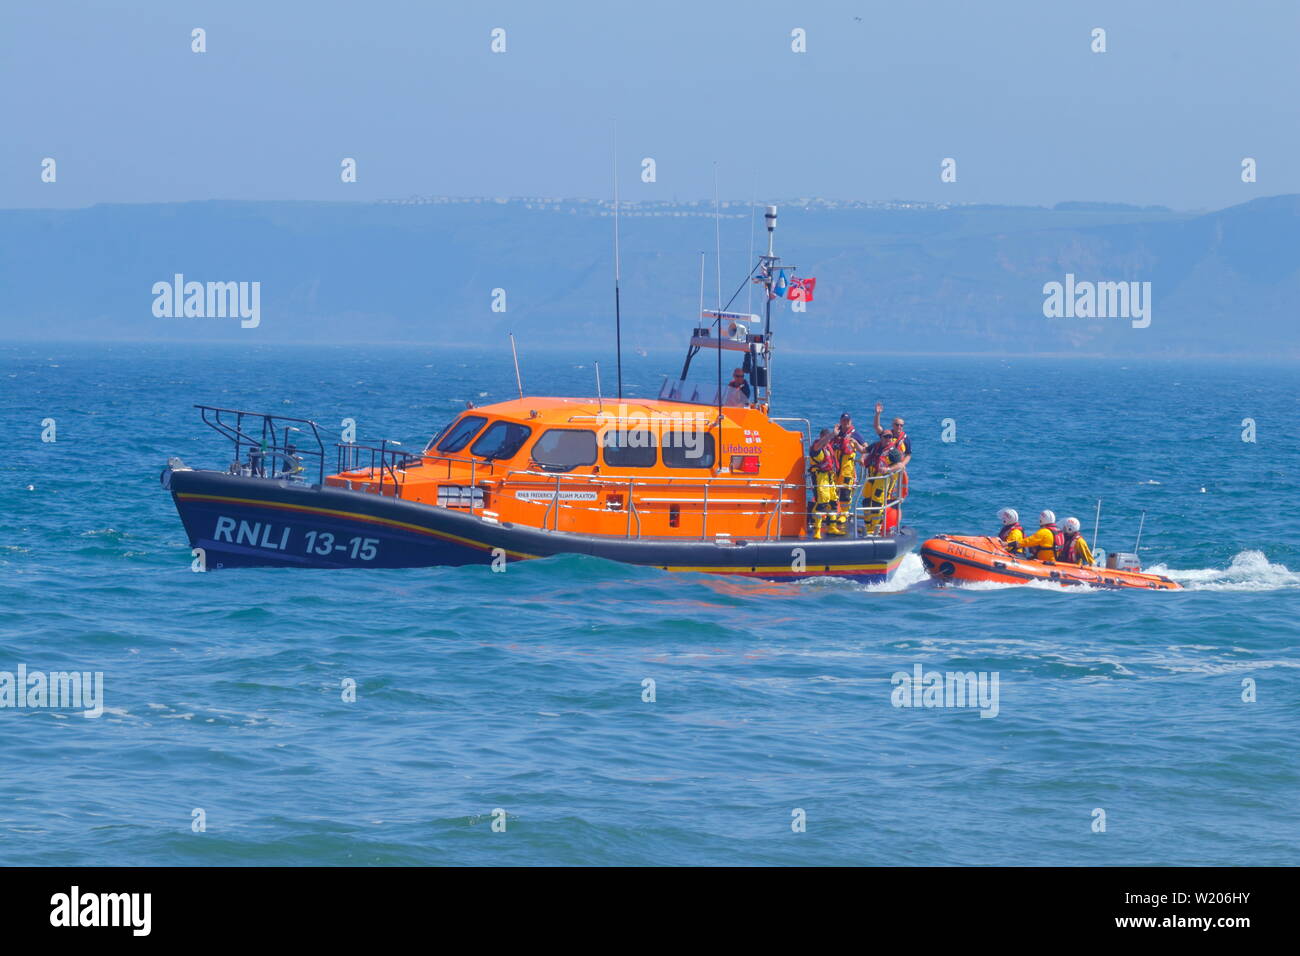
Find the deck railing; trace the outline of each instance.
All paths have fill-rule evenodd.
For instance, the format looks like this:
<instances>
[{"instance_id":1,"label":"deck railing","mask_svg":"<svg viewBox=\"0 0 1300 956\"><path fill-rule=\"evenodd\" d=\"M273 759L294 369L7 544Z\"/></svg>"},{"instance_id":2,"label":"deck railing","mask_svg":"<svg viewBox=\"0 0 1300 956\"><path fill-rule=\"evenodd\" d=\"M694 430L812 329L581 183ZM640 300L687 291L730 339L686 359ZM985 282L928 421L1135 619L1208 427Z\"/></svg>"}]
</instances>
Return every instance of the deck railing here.
<instances>
[{"instance_id":1,"label":"deck railing","mask_svg":"<svg viewBox=\"0 0 1300 956\"><path fill-rule=\"evenodd\" d=\"M780 539L782 518L793 514L802 517L801 527L806 526L809 515L808 487L806 482L732 477L654 477L627 475L558 474L528 470L511 470L500 479L499 490L532 491L534 502L546 504L539 527L548 530L559 530L562 511L611 512L607 503L601 504L599 493L626 490L621 507L627 513L625 537L642 537L642 511L677 506L682 518L699 517L701 541L709 538L710 507L716 517L720 505L728 516L747 516L761 520L763 540ZM901 498L898 494L899 473L870 477L854 489L849 506L853 517L851 537L888 533L886 516L889 508L896 508L901 522ZM563 491L576 485L594 489L594 497L584 500L566 499ZM864 490L874 490L879 483L884 483L884 499L879 503L863 503ZM762 496L727 497L728 493L746 492L766 492ZM662 497L673 492L695 493L689 497ZM751 505L753 510L733 510L734 505Z\"/></svg>"},{"instance_id":2,"label":"deck railing","mask_svg":"<svg viewBox=\"0 0 1300 956\"><path fill-rule=\"evenodd\" d=\"M324 448L316 423L312 420L203 405L194 405L200 410L202 421L233 444L234 454L229 471L234 474L306 481L311 473L311 463L315 462L316 484L322 483L324 476Z\"/></svg>"},{"instance_id":3,"label":"deck railing","mask_svg":"<svg viewBox=\"0 0 1300 956\"><path fill-rule=\"evenodd\" d=\"M383 440L377 445L354 443L336 443L337 453L337 473L349 475L348 480L372 483L378 480L376 489L379 493L400 496L402 483L398 476L404 477L407 469L422 466L422 456L401 450L397 441ZM363 479L356 473L365 473Z\"/></svg>"}]
</instances>

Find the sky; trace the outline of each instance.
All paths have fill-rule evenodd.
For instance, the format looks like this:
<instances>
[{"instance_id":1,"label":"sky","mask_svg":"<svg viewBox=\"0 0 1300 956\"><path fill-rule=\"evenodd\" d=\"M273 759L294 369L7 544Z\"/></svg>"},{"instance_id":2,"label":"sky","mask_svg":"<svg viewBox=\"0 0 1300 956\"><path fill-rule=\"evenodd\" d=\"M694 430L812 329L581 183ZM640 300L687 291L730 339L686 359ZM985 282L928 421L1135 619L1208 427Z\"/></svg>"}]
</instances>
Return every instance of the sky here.
<instances>
[{"instance_id":1,"label":"sky","mask_svg":"<svg viewBox=\"0 0 1300 956\"><path fill-rule=\"evenodd\" d=\"M158 0L31 3L7 0L0 6L0 208L73 208L87 205L220 199L367 201L416 195L608 198L615 167L622 199L709 200L717 186L723 199L886 199L1046 205L1072 200L1124 202L1197 211L1300 190L1300 3L1295 0L990 0L853 0L801 3L723 0L515 2ZM1241 163L1256 160L1258 182L1242 183ZM357 182L341 182L343 159L356 160ZM193 29L206 31L206 53L191 51ZM956 160L956 182L941 182L941 163ZM42 182L42 161L56 160L56 182ZM490 50L496 28L505 30L505 53ZM1105 30L1106 52L1092 52L1096 28ZM645 158L655 162L655 182L641 181ZM806 53L792 50L796 29L806 38Z\"/></svg>"}]
</instances>

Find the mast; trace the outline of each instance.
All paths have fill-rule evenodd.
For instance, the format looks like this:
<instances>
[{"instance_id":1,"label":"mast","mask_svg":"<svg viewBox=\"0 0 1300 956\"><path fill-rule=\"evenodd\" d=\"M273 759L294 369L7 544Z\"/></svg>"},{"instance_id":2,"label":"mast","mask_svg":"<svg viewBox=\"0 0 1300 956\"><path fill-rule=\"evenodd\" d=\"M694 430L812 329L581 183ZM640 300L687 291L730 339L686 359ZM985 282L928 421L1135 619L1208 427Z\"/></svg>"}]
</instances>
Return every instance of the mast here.
<instances>
[{"instance_id":1,"label":"mast","mask_svg":"<svg viewBox=\"0 0 1300 956\"><path fill-rule=\"evenodd\" d=\"M766 378L764 395L770 411L772 383L771 325L772 289L774 283L773 268L780 260L774 253L774 236L777 220L777 206L767 205L765 211L765 223L768 237L767 254L761 258L763 283L766 292L764 332L764 343Z\"/></svg>"},{"instance_id":2,"label":"mast","mask_svg":"<svg viewBox=\"0 0 1300 956\"><path fill-rule=\"evenodd\" d=\"M711 319L710 326L695 327L679 378L680 384L685 385L693 360L702 347L718 350L717 360L719 421L723 418L721 353L723 348L723 319L749 323L758 321L758 316L749 312L735 313L727 311L747 285L758 284L765 290L765 313L763 333L746 331L742 342L739 338L726 344L728 351L744 351L752 393L749 404L771 404L771 354L773 289L780 274L787 270L793 272L796 266L783 266L774 252L774 236L777 214L775 205L765 206L765 218L768 235L767 253L759 256L757 262L724 305L719 296L719 309L704 311L706 253L700 252L700 313L702 318ZM719 216L718 201L715 194L715 219ZM720 235L714 239L720 248Z\"/></svg>"}]
</instances>

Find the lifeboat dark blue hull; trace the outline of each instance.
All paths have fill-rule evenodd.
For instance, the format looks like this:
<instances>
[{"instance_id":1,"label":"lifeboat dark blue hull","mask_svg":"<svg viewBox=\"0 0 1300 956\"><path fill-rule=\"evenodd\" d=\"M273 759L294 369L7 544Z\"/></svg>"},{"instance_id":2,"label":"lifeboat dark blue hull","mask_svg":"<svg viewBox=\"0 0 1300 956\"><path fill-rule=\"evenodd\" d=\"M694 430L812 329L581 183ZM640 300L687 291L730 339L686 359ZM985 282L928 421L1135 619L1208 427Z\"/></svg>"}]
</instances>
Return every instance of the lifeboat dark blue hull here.
<instances>
[{"instance_id":1,"label":"lifeboat dark blue hull","mask_svg":"<svg viewBox=\"0 0 1300 956\"><path fill-rule=\"evenodd\" d=\"M890 537L715 541L611 537L568 533L498 522L486 516L371 493L280 479L237 476L215 471L167 468L161 479L172 496L192 547L200 550L205 569L265 566L324 568L385 568L486 565L567 554L581 554L666 570L739 575L775 580L833 576L869 582L885 580L918 542L915 533L905 528Z\"/></svg>"}]
</instances>

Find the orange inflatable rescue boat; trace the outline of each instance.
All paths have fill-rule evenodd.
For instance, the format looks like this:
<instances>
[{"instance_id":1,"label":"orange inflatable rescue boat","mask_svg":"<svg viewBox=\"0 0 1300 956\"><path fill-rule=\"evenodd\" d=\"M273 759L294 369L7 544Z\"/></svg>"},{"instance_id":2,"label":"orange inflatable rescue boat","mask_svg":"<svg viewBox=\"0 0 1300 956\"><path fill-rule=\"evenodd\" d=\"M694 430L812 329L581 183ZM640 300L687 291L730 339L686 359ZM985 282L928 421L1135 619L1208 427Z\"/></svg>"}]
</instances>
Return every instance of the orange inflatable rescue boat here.
<instances>
[{"instance_id":1,"label":"orange inflatable rescue boat","mask_svg":"<svg viewBox=\"0 0 1300 956\"><path fill-rule=\"evenodd\" d=\"M939 581L982 582L1021 584L1036 581L1053 582L1063 586L1086 585L1097 588L1180 589L1180 585L1165 576L1141 571L1135 555L1120 552L1107 554L1107 566L1088 566L1042 561L1011 552L999 537L941 535L923 542L920 555L927 572Z\"/></svg>"}]
</instances>

